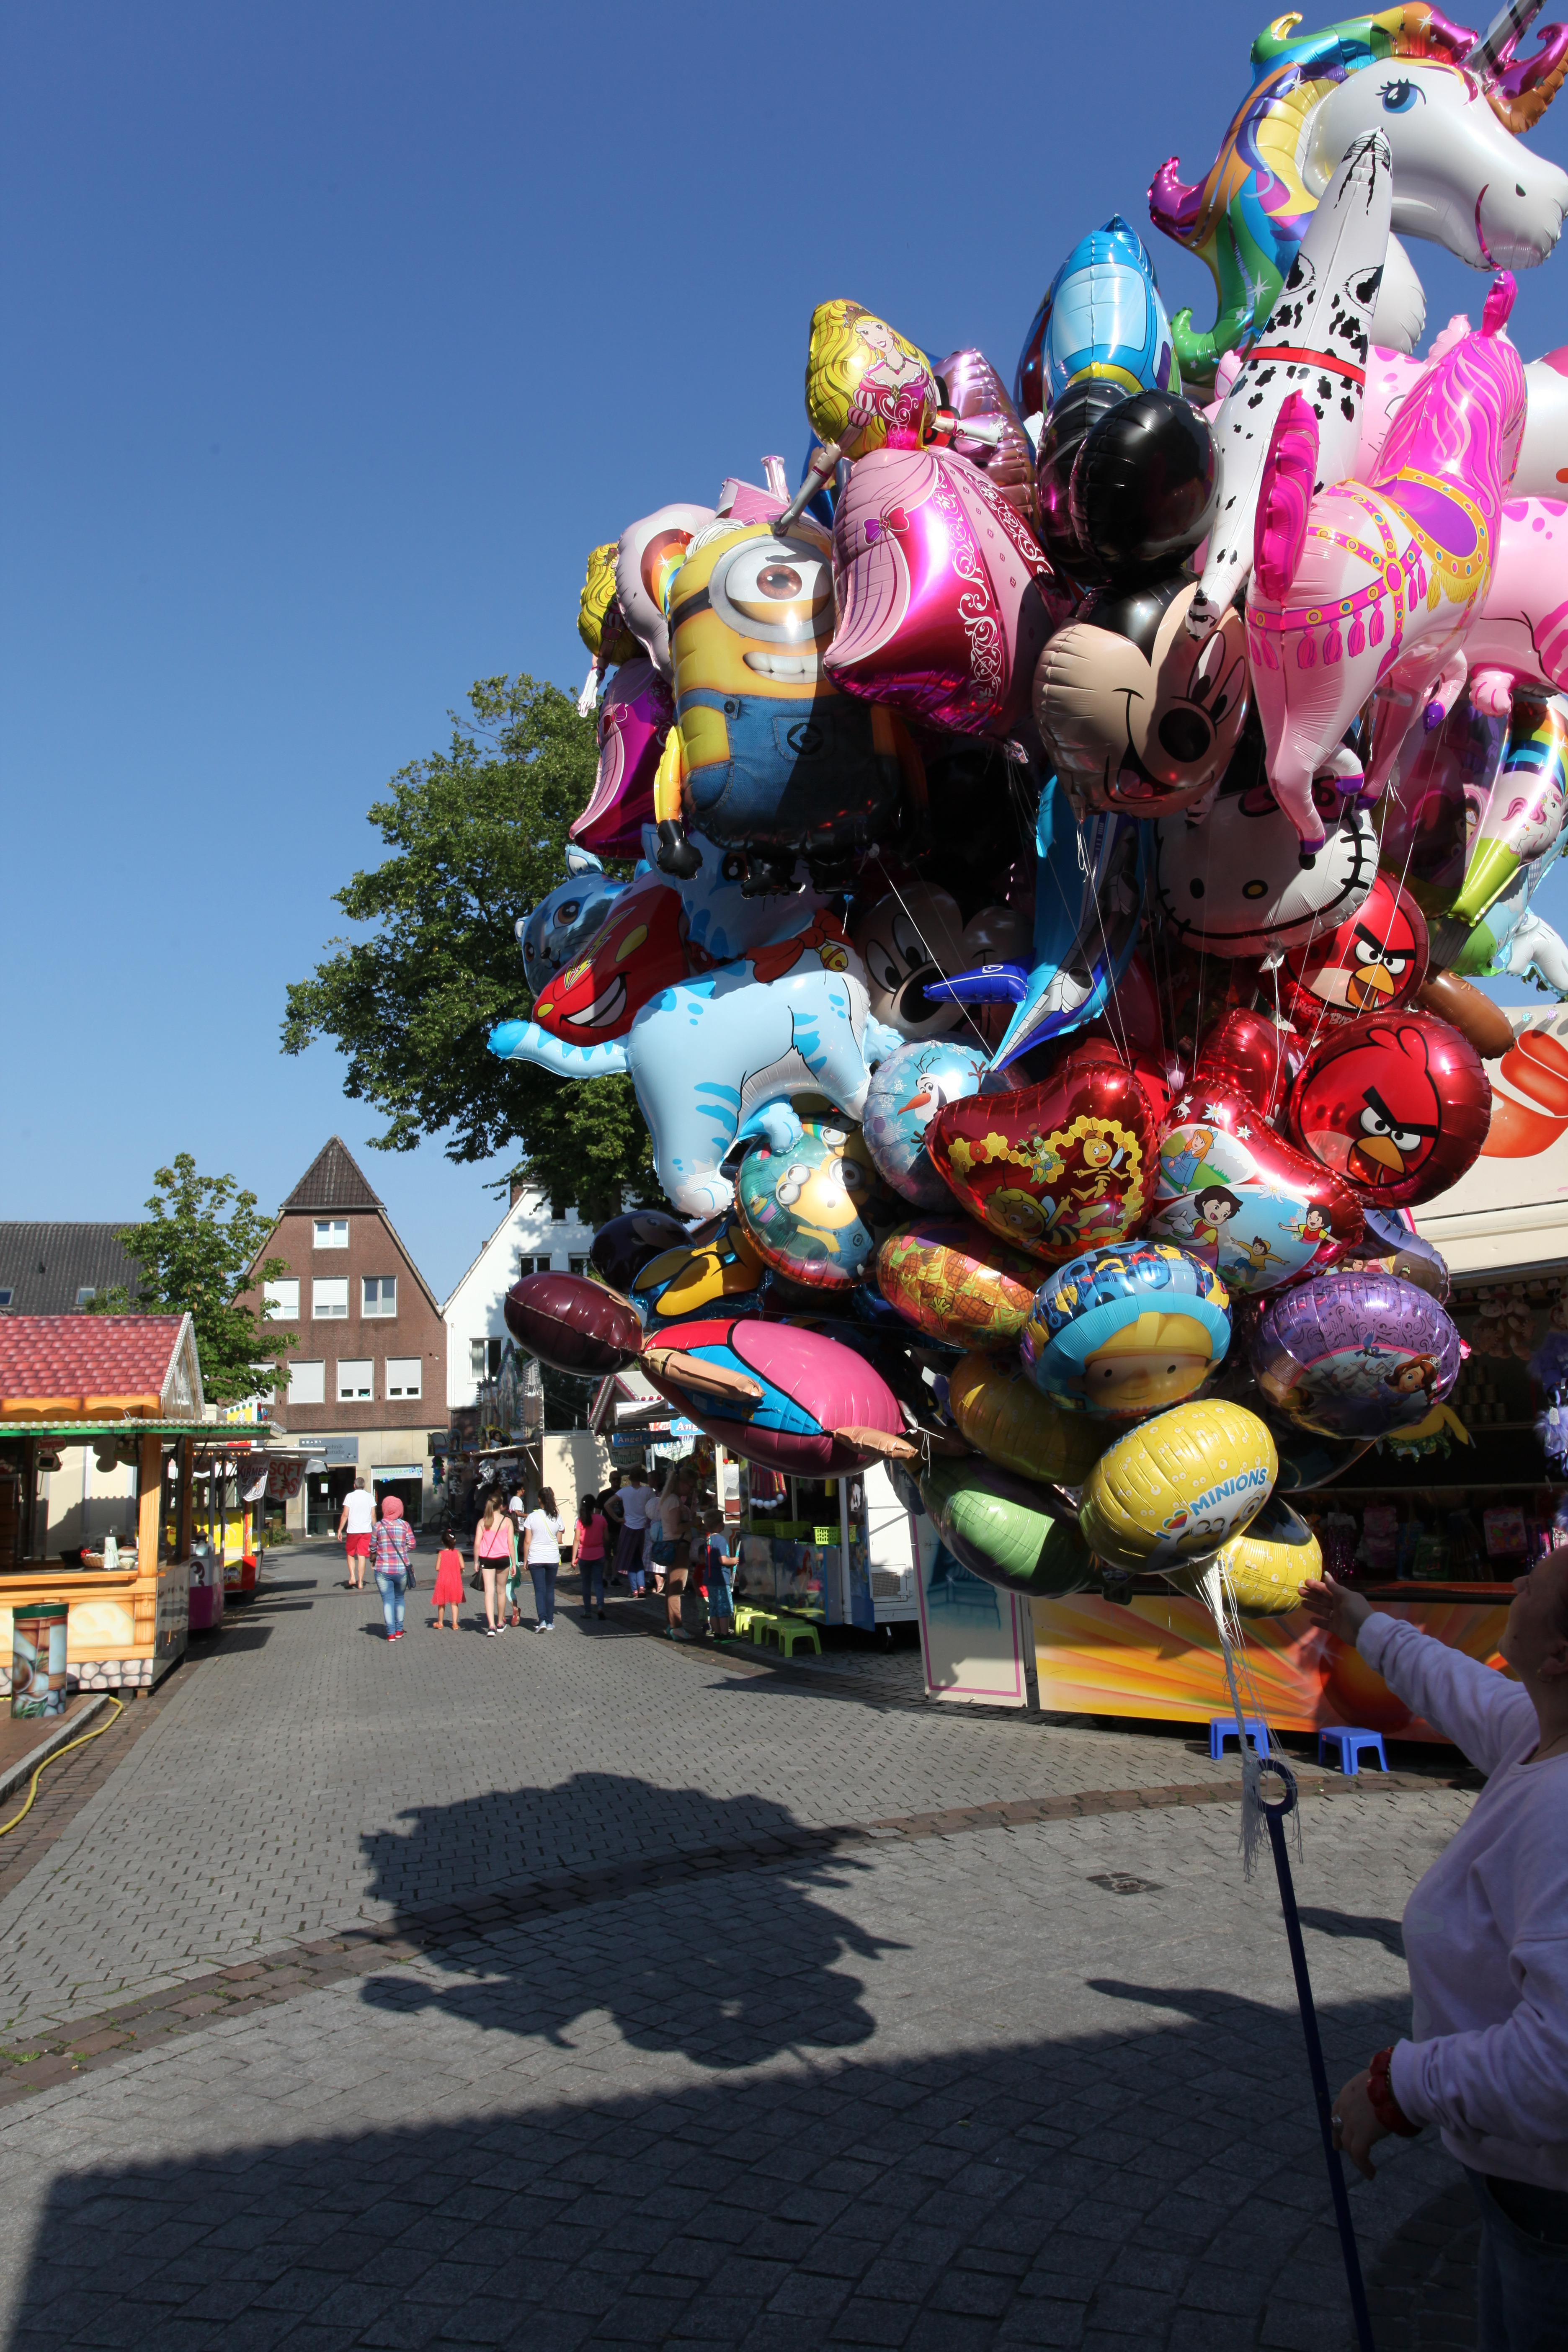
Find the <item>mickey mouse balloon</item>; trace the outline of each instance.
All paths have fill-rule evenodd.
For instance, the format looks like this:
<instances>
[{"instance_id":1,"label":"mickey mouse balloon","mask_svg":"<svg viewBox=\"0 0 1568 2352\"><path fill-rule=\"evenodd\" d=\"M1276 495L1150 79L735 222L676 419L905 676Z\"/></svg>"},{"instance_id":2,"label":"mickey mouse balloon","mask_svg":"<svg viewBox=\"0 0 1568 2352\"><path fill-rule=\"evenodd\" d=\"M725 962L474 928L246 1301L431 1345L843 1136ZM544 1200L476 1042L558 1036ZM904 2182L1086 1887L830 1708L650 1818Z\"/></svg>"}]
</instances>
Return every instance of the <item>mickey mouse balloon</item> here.
<instances>
[{"instance_id":1,"label":"mickey mouse balloon","mask_svg":"<svg viewBox=\"0 0 1568 2352\"><path fill-rule=\"evenodd\" d=\"M1479 1055L1458 1031L1429 1013L1399 1012L1359 1019L1321 1038L1312 1049L1291 1091L1289 1117L1293 1133L1303 1148L1379 1205L1406 1206L1429 1200L1457 1182L1478 1157L1487 1138L1492 1093Z\"/></svg>"}]
</instances>

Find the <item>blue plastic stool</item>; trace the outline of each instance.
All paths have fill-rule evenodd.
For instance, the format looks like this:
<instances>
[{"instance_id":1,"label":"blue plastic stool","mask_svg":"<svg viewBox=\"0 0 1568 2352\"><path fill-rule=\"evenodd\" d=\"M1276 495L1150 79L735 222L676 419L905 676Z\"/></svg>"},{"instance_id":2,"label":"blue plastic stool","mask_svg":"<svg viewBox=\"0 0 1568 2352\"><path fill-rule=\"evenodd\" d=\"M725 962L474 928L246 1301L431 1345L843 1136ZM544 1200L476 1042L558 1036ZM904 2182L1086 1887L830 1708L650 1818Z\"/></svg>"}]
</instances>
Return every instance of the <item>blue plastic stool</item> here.
<instances>
[{"instance_id":1,"label":"blue plastic stool","mask_svg":"<svg viewBox=\"0 0 1568 2352\"><path fill-rule=\"evenodd\" d=\"M1241 1738L1235 1717L1210 1719L1209 1738L1211 1759L1218 1759L1224 1755L1226 1739L1232 1737ZM1256 1752L1265 1756L1269 1753L1269 1736L1267 1725L1262 1719L1247 1719L1246 1735L1251 1741Z\"/></svg>"},{"instance_id":2,"label":"blue plastic stool","mask_svg":"<svg viewBox=\"0 0 1568 2352\"><path fill-rule=\"evenodd\" d=\"M1355 1776L1360 1772L1360 1758L1363 1753L1374 1755L1381 1769L1387 1773L1388 1768L1382 1734L1369 1729L1336 1727L1319 1730L1317 1755L1319 1764L1323 1762L1326 1744L1333 1743L1339 1752L1339 1768L1345 1775Z\"/></svg>"}]
</instances>

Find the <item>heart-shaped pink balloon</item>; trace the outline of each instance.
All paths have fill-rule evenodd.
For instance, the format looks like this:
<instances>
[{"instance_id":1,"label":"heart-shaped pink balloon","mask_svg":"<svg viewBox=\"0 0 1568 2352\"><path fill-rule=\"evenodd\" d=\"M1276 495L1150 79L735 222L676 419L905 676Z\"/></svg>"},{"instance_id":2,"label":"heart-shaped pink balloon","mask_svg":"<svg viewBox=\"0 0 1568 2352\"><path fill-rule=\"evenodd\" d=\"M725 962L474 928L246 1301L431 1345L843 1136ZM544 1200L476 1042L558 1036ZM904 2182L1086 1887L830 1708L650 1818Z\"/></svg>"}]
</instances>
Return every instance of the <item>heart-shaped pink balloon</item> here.
<instances>
[{"instance_id":1,"label":"heart-shaped pink balloon","mask_svg":"<svg viewBox=\"0 0 1568 2352\"><path fill-rule=\"evenodd\" d=\"M1068 608L1039 546L1020 514L977 467L952 452L884 446L856 461L836 510L833 577L838 625L823 663L839 689L957 731L1005 737L1024 714L1036 657Z\"/></svg>"}]
</instances>

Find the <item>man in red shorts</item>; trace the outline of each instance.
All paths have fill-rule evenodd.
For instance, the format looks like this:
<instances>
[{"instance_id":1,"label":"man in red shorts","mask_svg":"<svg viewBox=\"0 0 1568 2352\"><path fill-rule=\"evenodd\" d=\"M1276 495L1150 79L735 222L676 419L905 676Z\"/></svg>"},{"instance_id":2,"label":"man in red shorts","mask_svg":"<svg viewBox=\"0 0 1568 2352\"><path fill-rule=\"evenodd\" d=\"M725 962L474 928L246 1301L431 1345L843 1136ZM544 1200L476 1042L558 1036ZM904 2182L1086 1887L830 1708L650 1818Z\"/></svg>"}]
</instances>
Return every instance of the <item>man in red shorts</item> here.
<instances>
[{"instance_id":1,"label":"man in red shorts","mask_svg":"<svg viewBox=\"0 0 1568 2352\"><path fill-rule=\"evenodd\" d=\"M374 1517L374 1499L365 1489L363 1479L356 1479L354 1486L346 1496L339 1522L338 1534L345 1538L349 1590L363 1590L365 1567L370 1554Z\"/></svg>"}]
</instances>

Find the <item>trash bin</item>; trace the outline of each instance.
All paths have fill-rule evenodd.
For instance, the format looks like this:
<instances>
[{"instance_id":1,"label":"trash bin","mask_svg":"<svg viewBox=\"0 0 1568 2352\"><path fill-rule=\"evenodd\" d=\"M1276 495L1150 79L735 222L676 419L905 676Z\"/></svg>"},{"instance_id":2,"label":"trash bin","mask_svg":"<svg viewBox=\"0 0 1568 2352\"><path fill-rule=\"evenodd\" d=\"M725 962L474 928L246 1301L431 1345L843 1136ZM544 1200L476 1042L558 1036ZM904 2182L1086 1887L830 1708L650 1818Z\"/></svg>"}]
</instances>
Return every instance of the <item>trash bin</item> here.
<instances>
[{"instance_id":1,"label":"trash bin","mask_svg":"<svg viewBox=\"0 0 1568 2352\"><path fill-rule=\"evenodd\" d=\"M67 1706L67 1661L68 1605L64 1600L19 1603L14 1611L10 1712L14 1717L62 1716Z\"/></svg>"}]
</instances>

